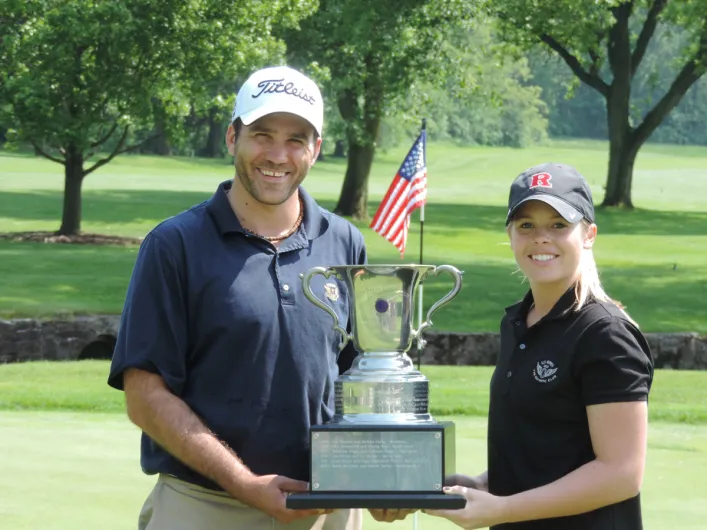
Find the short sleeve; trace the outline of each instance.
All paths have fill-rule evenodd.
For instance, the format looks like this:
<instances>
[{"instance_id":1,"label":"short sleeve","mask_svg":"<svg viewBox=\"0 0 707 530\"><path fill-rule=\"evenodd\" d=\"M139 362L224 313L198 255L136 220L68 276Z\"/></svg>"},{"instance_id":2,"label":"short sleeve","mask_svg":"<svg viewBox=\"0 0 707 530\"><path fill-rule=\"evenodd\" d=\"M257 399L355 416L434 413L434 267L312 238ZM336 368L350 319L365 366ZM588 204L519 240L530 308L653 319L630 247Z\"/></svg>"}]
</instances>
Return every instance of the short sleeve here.
<instances>
[{"instance_id":1,"label":"short sleeve","mask_svg":"<svg viewBox=\"0 0 707 530\"><path fill-rule=\"evenodd\" d=\"M361 232L354 228L354 235L355 235L353 248L354 252L353 260L354 260L352 264L363 265L368 263L367 251L364 238Z\"/></svg>"},{"instance_id":2,"label":"short sleeve","mask_svg":"<svg viewBox=\"0 0 707 530\"><path fill-rule=\"evenodd\" d=\"M183 271L162 237L150 232L141 245L128 288L108 381L109 386L123 390L123 373L130 368L136 368L160 375L171 390L178 395L182 392L186 376L186 358L188 335L185 294L186 289Z\"/></svg>"},{"instance_id":3,"label":"short sleeve","mask_svg":"<svg viewBox=\"0 0 707 530\"><path fill-rule=\"evenodd\" d=\"M582 334L575 359L575 371L580 383L584 405L590 405L617 402L642 401L647 400L653 377L653 361L649 346L640 331L630 321L613 316L597 320Z\"/></svg>"}]
</instances>

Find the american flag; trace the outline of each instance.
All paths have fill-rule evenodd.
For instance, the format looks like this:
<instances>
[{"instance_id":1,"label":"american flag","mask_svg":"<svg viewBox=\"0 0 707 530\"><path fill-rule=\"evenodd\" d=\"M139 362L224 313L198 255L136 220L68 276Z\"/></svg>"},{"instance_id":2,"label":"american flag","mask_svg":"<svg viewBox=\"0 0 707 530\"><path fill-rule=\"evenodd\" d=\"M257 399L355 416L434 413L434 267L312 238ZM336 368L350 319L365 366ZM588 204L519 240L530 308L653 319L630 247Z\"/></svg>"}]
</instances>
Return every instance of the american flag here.
<instances>
[{"instance_id":1,"label":"american flag","mask_svg":"<svg viewBox=\"0 0 707 530\"><path fill-rule=\"evenodd\" d=\"M426 148L426 131L423 129L407 155L391 184L370 225L373 230L392 243L399 251L403 259L406 244L411 213L426 203L427 193Z\"/></svg>"}]
</instances>

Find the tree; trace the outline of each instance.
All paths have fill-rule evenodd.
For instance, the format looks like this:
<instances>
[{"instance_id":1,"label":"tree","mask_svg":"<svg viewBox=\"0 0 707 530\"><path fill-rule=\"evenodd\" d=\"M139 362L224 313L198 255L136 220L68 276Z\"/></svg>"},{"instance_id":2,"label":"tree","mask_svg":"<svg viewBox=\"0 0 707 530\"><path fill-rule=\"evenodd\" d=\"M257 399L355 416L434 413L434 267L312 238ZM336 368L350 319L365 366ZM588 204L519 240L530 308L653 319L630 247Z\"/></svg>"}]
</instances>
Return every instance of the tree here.
<instances>
[{"instance_id":1,"label":"tree","mask_svg":"<svg viewBox=\"0 0 707 530\"><path fill-rule=\"evenodd\" d=\"M204 107L204 99L214 97L210 84L215 78L232 79L271 58L284 53L284 47L270 35L273 24L292 24L315 9L315 0L240 0L236 2L218 2L214 0L118 0L111 2L97 2L90 0L4 0L0 4L0 122L10 129L15 140L31 143L39 154L64 166L65 191L60 235L79 233L81 220L81 189L84 178L120 154L139 147L144 138L135 138L132 131L153 129L157 119L162 128L175 130L194 102ZM102 152L104 156L92 163L91 158Z\"/></svg>"},{"instance_id":2,"label":"tree","mask_svg":"<svg viewBox=\"0 0 707 530\"><path fill-rule=\"evenodd\" d=\"M632 209L631 189L634 163L639 149L677 104L689 88L704 74L707 61L707 0L487 0L485 7L490 14L499 18L504 41L529 49L540 43L562 58L578 79L598 92L606 101L606 115L610 145L609 163L604 206L624 206ZM669 87L652 107L647 109L638 124L631 120L633 82L656 30L661 25L670 28L681 28L690 38L682 53L682 61Z\"/></svg>"},{"instance_id":3,"label":"tree","mask_svg":"<svg viewBox=\"0 0 707 530\"><path fill-rule=\"evenodd\" d=\"M516 59L505 55L505 46L497 44L494 27L490 24L475 24L472 31L463 32L449 31L442 47L449 48L445 53L458 55L456 63L460 66L447 74L443 84L417 83L396 107L407 112L402 115L393 114L385 119L387 129L408 125L408 139L412 132L406 115L414 114L409 109L415 109L413 127L419 127L419 117L427 116L428 136L440 140L450 140L463 145L475 145L525 147L547 139L546 106L540 98L540 88L531 84L527 58L523 57Z\"/></svg>"},{"instance_id":4,"label":"tree","mask_svg":"<svg viewBox=\"0 0 707 530\"><path fill-rule=\"evenodd\" d=\"M467 31L476 4L468 0L398 0L394 2L375 0L320 0L318 12L300 22L300 31L289 31L284 34L293 63L308 64L315 63L329 71L328 91L332 96L345 123L348 152L347 168L340 197L335 212L360 218L367 218L367 186L382 118L395 99L405 95L415 82L428 81L443 82L445 73L454 67L453 61L440 50L447 29L453 24L461 31Z\"/></svg>"}]
</instances>

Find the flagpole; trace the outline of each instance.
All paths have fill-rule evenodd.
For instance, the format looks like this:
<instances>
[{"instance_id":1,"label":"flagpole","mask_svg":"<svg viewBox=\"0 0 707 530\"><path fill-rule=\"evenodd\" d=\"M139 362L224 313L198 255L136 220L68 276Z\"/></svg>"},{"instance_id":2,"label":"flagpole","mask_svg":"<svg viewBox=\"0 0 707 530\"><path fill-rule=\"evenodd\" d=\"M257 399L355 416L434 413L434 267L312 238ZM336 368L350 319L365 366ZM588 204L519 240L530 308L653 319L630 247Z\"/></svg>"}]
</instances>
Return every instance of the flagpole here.
<instances>
[{"instance_id":1,"label":"flagpole","mask_svg":"<svg viewBox=\"0 0 707 530\"><path fill-rule=\"evenodd\" d=\"M420 208L420 251L419 264L424 264L423 257L424 229L425 204L422 204ZM423 285L420 283L418 298L418 330L423 321ZM417 358L417 369L420 370L421 360L421 351L420 342L418 339ZM422 122L421 131L426 132L426 118L422 118ZM425 150L426 148L426 140L425 142ZM426 159L426 152L425 157Z\"/></svg>"},{"instance_id":2,"label":"flagpole","mask_svg":"<svg viewBox=\"0 0 707 530\"><path fill-rule=\"evenodd\" d=\"M425 215L425 203L420 206L420 249L419 264L423 265L424 220ZM423 322L423 285L419 284L418 305L418 330ZM418 337L417 346L417 369L420 370L421 360L421 343ZM413 530L418 530L418 517L419 513L417 510L413 515ZM421 131L426 132L426 119L423 117L422 122ZM426 149L426 138L425 140L425 151ZM426 161L426 151L425 153L425 163Z\"/></svg>"}]
</instances>

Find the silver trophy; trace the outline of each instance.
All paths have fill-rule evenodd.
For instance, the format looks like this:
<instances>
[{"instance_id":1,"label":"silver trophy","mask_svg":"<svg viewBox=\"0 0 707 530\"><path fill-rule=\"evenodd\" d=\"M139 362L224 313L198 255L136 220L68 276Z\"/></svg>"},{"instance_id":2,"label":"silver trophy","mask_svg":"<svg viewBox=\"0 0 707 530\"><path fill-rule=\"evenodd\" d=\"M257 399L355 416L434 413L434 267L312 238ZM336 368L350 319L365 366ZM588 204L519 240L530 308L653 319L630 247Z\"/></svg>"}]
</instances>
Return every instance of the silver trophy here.
<instances>
[{"instance_id":1,"label":"silver trophy","mask_svg":"<svg viewBox=\"0 0 707 530\"><path fill-rule=\"evenodd\" d=\"M350 339L358 353L350 368L335 381L335 414L329 423L312 427L310 435L311 476L309 492L289 495L286 506L296 509L327 508L462 508L466 502L462 496L443 495L444 478L454 473L454 425L450 422L436 422L429 413L428 401L429 391L428 379L415 368L407 352L415 340L421 348L425 343L421 333L432 324L431 316L456 296L462 287L461 272L450 265L355 265L311 268L302 278L304 293L311 302L332 316L334 329L342 335L341 350ZM454 278L454 286L445 296L432 305L418 329L413 329L414 297L418 287L429 275L436 276L444 271ZM316 290L329 295L341 285L348 297L351 333L342 327L336 310L315 294L312 287L314 276L338 280L318 285Z\"/></svg>"}]
</instances>

